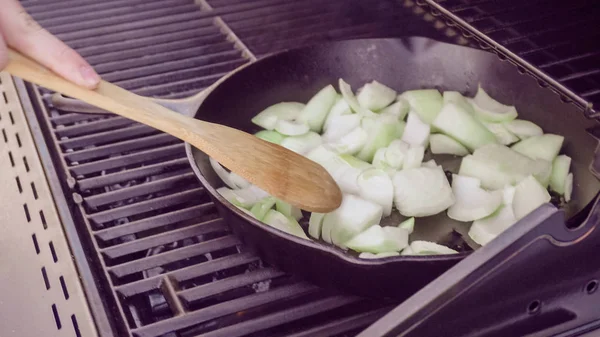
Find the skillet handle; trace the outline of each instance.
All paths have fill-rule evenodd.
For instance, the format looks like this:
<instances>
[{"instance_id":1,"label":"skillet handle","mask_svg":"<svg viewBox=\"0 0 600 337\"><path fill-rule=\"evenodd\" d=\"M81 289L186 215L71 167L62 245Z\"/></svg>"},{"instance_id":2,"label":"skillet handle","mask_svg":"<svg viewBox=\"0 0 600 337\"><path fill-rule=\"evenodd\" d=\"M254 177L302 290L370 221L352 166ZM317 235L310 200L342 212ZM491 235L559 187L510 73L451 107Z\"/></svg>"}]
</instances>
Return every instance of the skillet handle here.
<instances>
[{"instance_id":1,"label":"skillet handle","mask_svg":"<svg viewBox=\"0 0 600 337\"><path fill-rule=\"evenodd\" d=\"M206 89L197 94L183 99L169 99L145 98L169 109L190 117L194 115L206 96L208 92ZM54 107L60 110L79 113L100 114L111 114L103 109L98 108L76 99L66 97L60 93L56 93L51 96L51 101Z\"/></svg>"}]
</instances>

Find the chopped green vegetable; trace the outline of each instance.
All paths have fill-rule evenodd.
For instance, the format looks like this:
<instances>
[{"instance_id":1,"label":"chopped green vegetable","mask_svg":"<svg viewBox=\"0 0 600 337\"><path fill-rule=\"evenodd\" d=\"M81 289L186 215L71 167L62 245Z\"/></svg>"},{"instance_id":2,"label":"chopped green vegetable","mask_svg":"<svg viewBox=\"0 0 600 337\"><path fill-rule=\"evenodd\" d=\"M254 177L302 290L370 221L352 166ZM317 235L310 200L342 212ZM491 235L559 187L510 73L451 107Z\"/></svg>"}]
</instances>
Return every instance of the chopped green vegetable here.
<instances>
[{"instance_id":1,"label":"chopped green vegetable","mask_svg":"<svg viewBox=\"0 0 600 337\"><path fill-rule=\"evenodd\" d=\"M312 97L297 117L297 121L307 124L310 128L311 131L317 132L321 132L323 125L328 114L335 102L338 94L332 85L328 85L317 93L316 95Z\"/></svg>"},{"instance_id":2,"label":"chopped green vegetable","mask_svg":"<svg viewBox=\"0 0 600 337\"><path fill-rule=\"evenodd\" d=\"M366 84L359 90L357 97L356 95L358 101L361 106L369 110L378 111L388 106L395 100L396 96L396 91L376 81L371 82Z\"/></svg>"},{"instance_id":3,"label":"chopped green vegetable","mask_svg":"<svg viewBox=\"0 0 600 337\"><path fill-rule=\"evenodd\" d=\"M496 142L496 138L485 126L466 111L453 103L449 103L443 107L439 114L432 124L434 126L445 134L457 140L469 149L474 150L482 146Z\"/></svg>"},{"instance_id":4,"label":"chopped green vegetable","mask_svg":"<svg viewBox=\"0 0 600 337\"><path fill-rule=\"evenodd\" d=\"M397 98L406 100L410 105L410 106L420 117L422 121L428 124L432 124L442 109L443 101L442 95L435 89L424 89L422 90L411 90L403 93Z\"/></svg>"},{"instance_id":5,"label":"chopped green vegetable","mask_svg":"<svg viewBox=\"0 0 600 337\"><path fill-rule=\"evenodd\" d=\"M539 136L535 136L527 138L512 146L512 149L533 159L543 159L552 163L560 151L564 140L563 136L551 134L546 134Z\"/></svg>"},{"instance_id":6,"label":"chopped green vegetable","mask_svg":"<svg viewBox=\"0 0 600 337\"><path fill-rule=\"evenodd\" d=\"M433 154L449 154L459 156L464 156L469 154L469 151L461 144L455 140L445 135L441 134L434 134L430 136L430 144L431 150Z\"/></svg>"}]
</instances>

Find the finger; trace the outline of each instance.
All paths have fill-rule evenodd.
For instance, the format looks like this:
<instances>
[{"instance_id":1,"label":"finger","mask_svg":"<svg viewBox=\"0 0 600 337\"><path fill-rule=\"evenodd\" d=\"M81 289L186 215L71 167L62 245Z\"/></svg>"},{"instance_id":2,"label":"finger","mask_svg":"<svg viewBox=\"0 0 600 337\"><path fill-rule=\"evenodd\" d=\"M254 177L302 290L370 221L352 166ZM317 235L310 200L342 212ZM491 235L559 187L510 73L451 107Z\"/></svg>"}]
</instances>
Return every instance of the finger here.
<instances>
[{"instance_id":1,"label":"finger","mask_svg":"<svg viewBox=\"0 0 600 337\"><path fill-rule=\"evenodd\" d=\"M0 70L4 69L8 62L8 58L7 49L5 42L1 33L0 34Z\"/></svg>"},{"instance_id":2,"label":"finger","mask_svg":"<svg viewBox=\"0 0 600 337\"><path fill-rule=\"evenodd\" d=\"M76 52L43 28L33 20L18 3L9 0L7 5L0 15L0 29L4 34L7 44L39 62L64 78L77 84L89 88L94 88L98 85L100 78L90 65Z\"/></svg>"}]
</instances>

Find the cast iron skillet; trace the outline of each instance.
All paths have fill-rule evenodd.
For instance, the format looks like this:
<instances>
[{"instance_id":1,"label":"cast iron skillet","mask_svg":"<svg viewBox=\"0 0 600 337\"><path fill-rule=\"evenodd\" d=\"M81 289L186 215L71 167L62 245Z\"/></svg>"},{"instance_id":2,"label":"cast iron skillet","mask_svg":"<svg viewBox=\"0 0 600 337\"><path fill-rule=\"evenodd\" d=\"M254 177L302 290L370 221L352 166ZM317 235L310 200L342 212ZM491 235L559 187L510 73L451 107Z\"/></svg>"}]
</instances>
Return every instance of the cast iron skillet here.
<instances>
[{"instance_id":1,"label":"cast iron skillet","mask_svg":"<svg viewBox=\"0 0 600 337\"><path fill-rule=\"evenodd\" d=\"M516 105L522 119L532 120L547 132L565 135L565 144L562 151L573 158L572 169L575 179L574 197L566 210L567 217L577 221L579 213L593 200L600 188L600 183L588 169L598 143L584 130L598 124L588 119L572 105L561 102L557 95L539 85L533 78L519 73L516 67L488 52L439 42L427 38L411 37L399 39L377 39L349 40L287 51L267 57L240 68L195 97L185 100L156 100L161 104L203 120L227 125L253 133L260 129L249 121L256 114L270 105L284 101L298 101L304 103L325 85L332 84L338 89L338 79L343 78L355 89L367 82L376 80L400 92L420 88L436 88L440 90L454 90L473 96L479 82L491 96L506 104ZM243 213L215 192L223 184L211 167L204 153L186 144L186 151L194 172L210 194L221 214L231 225L233 231L268 263L319 285L355 294L374 297L406 298L431 281L466 256L468 252L444 256L403 256L372 260L365 260L321 242L304 240L265 225ZM453 236L460 233L471 247L477 247L466 235L470 224L457 222L448 218L444 213L428 218L418 218L411 240L422 239L453 245ZM446 169L456 170L461 158L448 157L435 160ZM86 108L80 104L76 109L85 112Z\"/></svg>"}]
</instances>

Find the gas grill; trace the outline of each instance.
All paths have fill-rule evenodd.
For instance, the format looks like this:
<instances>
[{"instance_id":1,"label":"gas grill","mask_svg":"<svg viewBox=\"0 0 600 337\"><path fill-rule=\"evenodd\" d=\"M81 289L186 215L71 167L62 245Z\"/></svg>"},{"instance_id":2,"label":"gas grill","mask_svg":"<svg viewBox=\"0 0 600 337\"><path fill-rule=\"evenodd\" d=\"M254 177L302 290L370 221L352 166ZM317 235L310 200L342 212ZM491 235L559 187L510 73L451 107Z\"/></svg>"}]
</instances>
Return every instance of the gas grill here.
<instances>
[{"instance_id":1,"label":"gas grill","mask_svg":"<svg viewBox=\"0 0 600 337\"><path fill-rule=\"evenodd\" d=\"M412 298L393 311L398 302L362 298L320 288L266 265L233 234L190 169L181 141L123 117L62 111L53 105L50 91L1 74L0 151L0 266L11 269L0 278L0 336L133 336L140 337L227 336L357 336L398 336L398 327L410 328L411 319L428 312L426 306L402 317L397 312L416 299ZM600 5L597 1L517 0L370 0L293 1L285 0L105 0L21 0L22 4L39 23L78 51L108 81L147 97L178 98L194 95L239 66L272 53L299 46L340 39L418 35L492 51L574 105L591 118L599 117L595 108L600 102L600 48L595 42L600 34ZM460 330L460 336L498 335L498 330L483 328L477 331ZM527 313L532 321L542 309L542 299L536 299ZM536 322L528 333L540 335L549 326ZM571 325L559 332L568 337L583 329ZM590 308L586 320L600 319L599 310ZM418 293L415 298L431 303L435 300ZM594 294L598 281L585 285ZM513 314L517 323L523 312ZM441 318L430 324L443 324Z\"/></svg>"}]
</instances>

